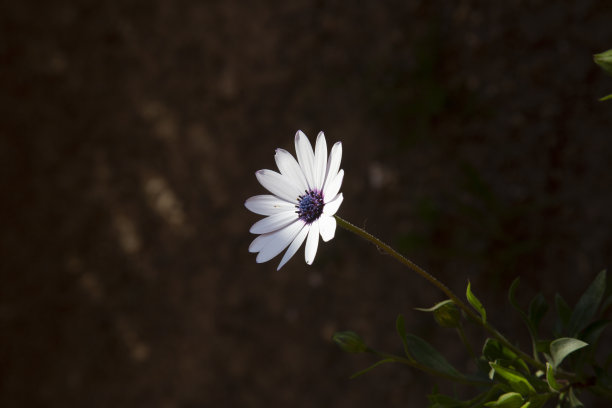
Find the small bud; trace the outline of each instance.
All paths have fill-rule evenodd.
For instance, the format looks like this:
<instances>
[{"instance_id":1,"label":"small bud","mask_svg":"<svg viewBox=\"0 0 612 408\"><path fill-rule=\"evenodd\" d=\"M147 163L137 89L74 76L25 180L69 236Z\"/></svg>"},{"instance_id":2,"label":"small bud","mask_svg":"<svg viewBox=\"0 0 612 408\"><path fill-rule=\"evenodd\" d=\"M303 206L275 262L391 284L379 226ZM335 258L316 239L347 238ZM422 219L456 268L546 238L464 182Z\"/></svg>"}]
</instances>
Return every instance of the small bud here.
<instances>
[{"instance_id":1,"label":"small bud","mask_svg":"<svg viewBox=\"0 0 612 408\"><path fill-rule=\"evenodd\" d=\"M333 335L332 340L341 348L345 351L351 353L361 353L366 352L368 348L361 337L355 333L351 331L345 331L343 332L337 332Z\"/></svg>"},{"instance_id":2,"label":"small bud","mask_svg":"<svg viewBox=\"0 0 612 408\"><path fill-rule=\"evenodd\" d=\"M432 307L427 309L423 308L415 308L418 310L428 312L432 312L436 321L440 326L450 328L458 328L461 324L461 316L460 312L455 305L453 301L449 299L438 303Z\"/></svg>"},{"instance_id":3,"label":"small bud","mask_svg":"<svg viewBox=\"0 0 612 408\"><path fill-rule=\"evenodd\" d=\"M602 53L594 55L594 61L603 69L608 73L612 75L612 49Z\"/></svg>"},{"instance_id":4,"label":"small bud","mask_svg":"<svg viewBox=\"0 0 612 408\"><path fill-rule=\"evenodd\" d=\"M453 302L448 302L437 308L434 312L434 317L436 321L440 326L450 328L456 328L460 326L460 313L459 311Z\"/></svg>"}]
</instances>

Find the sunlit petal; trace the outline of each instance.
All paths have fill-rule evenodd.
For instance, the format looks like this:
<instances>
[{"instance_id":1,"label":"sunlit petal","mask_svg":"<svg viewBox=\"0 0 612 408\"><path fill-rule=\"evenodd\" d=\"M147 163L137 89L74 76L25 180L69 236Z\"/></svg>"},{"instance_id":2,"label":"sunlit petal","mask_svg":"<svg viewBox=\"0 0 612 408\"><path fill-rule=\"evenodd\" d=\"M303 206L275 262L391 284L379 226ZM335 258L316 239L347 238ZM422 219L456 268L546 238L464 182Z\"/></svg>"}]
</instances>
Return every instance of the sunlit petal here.
<instances>
[{"instance_id":1,"label":"sunlit petal","mask_svg":"<svg viewBox=\"0 0 612 408\"><path fill-rule=\"evenodd\" d=\"M259 195L257 196L253 196L246 200L245 205L246 208L255 213L262 215L271 215L286 211L295 211L295 204L280 199L272 195Z\"/></svg>"},{"instance_id":2,"label":"sunlit petal","mask_svg":"<svg viewBox=\"0 0 612 408\"><path fill-rule=\"evenodd\" d=\"M280 148L276 150L275 159L277 165L281 173L282 174L292 180L295 184L300 193L302 193L308 189L308 184L304 173L295 158L287 151Z\"/></svg>"},{"instance_id":3,"label":"sunlit petal","mask_svg":"<svg viewBox=\"0 0 612 408\"><path fill-rule=\"evenodd\" d=\"M342 146L341 142L336 142L332 147L329 157L328 161L326 174L325 181L323 187L324 187L333 180L336 176L340 167L341 160L342 156Z\"/></svg>"},{"instance_id":4,"label":"sunlit petal","mask_svg":"<svg viewBox=\"0 0 612 408\"><path fill-rule=\"evenodd\" d=\"M339 208L343 200L343 194L341 193L336 196L336 198L328 203L326 203L323 212L326 215L331 216L335 215Z\"/></svg>"},{"instance_id":5,"label":"sunlit petal","mask_svg":"<svg viewBox=\"0 0 612 408\"><path fill-rule=\"evenodd\" d=\"M280 229L288 225L294 221L298 219L298 217L295 211L287 211L269 216L258 221L250 228L250 232L254 234L263 234L272 232Z\"/></svg>"},{"instance_id":6,"label":"sunlit petal","mask_svg":"<svg viewBox=\"0 0 612 408\"><path fill-rule=\"evenodd\" d=\"M320 132L317 137L315 148L314 163L313 176L314 174L314 188L319 191L321 191L323 186L327 169L327 149L326 140L323 132Z\"/></svg>"},{"instance_id":7,"label":"sunlit petal","mask_svg":"<svg viewBox=\"0 0 612 408\"><path fill-rule=\"evenodd\" d=\"M328 242L334 237L336 228L336 220L333 216L323 215L319 220L320 235L324 242Z\"/></svg>"},{"instance_id":8,"label":"sunlit petal","mask_svg":"<svg viewBox=\"0 0 612 408\"><path fill-rule=\"evenodd\" d=\"M287 261L289 261L301 246L309 232L310 228L305 224L298 234L292 242L287 250L283 256L280 263L277 268L277 271L285 265Z\"/></svg>"},{"instance_id":9,"label":"sunlit petal","mask_svg":"<svg viewBox=\"0 0 612 408\"><path fill-rule=\"evenodd\" d=\"M311 265L313 262L317 251L319 239L319 219L311 224L307 240L306 239L305 254L305 260L307 264Z\"/></svg>"},{"instance_id":10,"label":"sunlit petal","mask_svg":"<svg viewBox=\"0 0 612 408\"><path fill-rule=\"evenodd\" d=\"M309 189L313 189L315 188L313 168L314 164L314 154L311 143L306 136L302 131L298 131L295 136L295 141L296 155L298 159L299 164L306 178L308 185Z\"/></svg>"},{"instance_id":11,"label":"sunlit petal","mask_svg":"<svg viewBox=\"0 0 612 408\"><path fill-rule=\"evenodd\" d=\"M273 194L282 199L291 203L296 202L300 192L295 184L289 178L271 170L260 170L256 172L256 176L261 185Z\"/></svg>"},{"instance_id":12,"label":"sunlit petal","mask_svg":"<svg viewBox=\"0 0 612 408\"><path fill-rule=\"evenodd\" d=\"M256 262L261 263L266 262L276 256L286 248L293 241L305 224L299 220L271 234L264 247L260 250L258 255L256 258Z\"/></svg>"},{"instance_id":13,"label":"sunlit petal","mask_svg":"<svg viewBox=\"0 0 612 408\"><path fill-rule=\"evenodd\" d=\"M344 174L344 170L341 169L336 176L331 182L327 184L323 190L323 196L328 200L333 200L338 193L342 184Z\"/></svg>"}]
</instances>

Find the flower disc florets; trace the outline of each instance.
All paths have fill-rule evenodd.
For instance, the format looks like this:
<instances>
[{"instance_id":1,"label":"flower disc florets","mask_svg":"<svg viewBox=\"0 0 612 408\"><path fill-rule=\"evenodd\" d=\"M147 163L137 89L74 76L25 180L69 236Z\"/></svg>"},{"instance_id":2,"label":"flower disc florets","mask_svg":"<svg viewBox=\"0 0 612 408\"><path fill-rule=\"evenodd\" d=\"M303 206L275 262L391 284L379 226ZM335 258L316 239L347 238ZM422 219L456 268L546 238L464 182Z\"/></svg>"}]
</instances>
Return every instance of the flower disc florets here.
<instances>
[{"instance_id":1,"label":"flower disc florets","mask_svg":"<svg viewBox=\"0 0 612 408\"><path fill-rule=\"evenodd\" d=\"M296 205L298 217L302 220L309 224L313 222L319 218L323 212L324 204L323 194L315 190L306 190L304 194L298 197L298 204Z\"/></svg>"}]
</instances>

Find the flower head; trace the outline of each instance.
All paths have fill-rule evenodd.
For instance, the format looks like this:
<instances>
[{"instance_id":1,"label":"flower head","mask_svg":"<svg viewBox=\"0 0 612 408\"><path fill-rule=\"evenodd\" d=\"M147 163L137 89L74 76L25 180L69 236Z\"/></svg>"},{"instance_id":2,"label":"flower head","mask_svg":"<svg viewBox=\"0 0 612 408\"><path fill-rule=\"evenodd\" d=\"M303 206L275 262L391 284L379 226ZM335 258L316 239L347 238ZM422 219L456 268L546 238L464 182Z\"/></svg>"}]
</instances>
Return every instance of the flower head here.
<instances>
[{"instance_id":1,"label":"flower head","mask_svg":"<svg viewBox=\"0 0 612 408\"><path fill-rule=\"evenodd\" d=\"M345 171L339 169L342 153L342 147L340 142L335 143L328 157L325 137L323 131L318 134L314 151L310 142L303 132L298 131L295 136L295 145L297 160L284 149L276 149L275 160L280 173L270 170L260 170L256 172L257 180L272 194L255 196L246 200L245 205L252 212L266 216L251 227L250 232L259 235L249 246L249 252L258 253L256 260L259 264L275 257L288 247L277 269L279 269L294 255L305 240L305 259L307 264L312 264L318 247L319 235L326 242L334 237L336 226L335 214L343 200L343 195L339 192Z\"/></svg>"}]
</instances>

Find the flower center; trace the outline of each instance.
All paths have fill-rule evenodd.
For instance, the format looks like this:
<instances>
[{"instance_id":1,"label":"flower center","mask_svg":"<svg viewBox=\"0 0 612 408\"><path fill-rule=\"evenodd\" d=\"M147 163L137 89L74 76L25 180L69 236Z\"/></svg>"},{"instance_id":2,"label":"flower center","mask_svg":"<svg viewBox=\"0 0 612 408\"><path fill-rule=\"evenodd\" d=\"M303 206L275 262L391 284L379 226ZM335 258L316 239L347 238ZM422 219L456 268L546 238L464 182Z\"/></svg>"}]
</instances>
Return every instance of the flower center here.
<instances>
[{"instance_id":1,"label":"flower center","mask_svg":"<svg viewBox=\"0 0 612 408\"><path fill-rule=\"evenodd\" d=\"M296 205L298 217L302 220L309 224L313 222L319 218L323 212L324 202L322 193L315 190L306 190L304 194L298 197L298 204Z\"/></svg>"}]
</instances>

